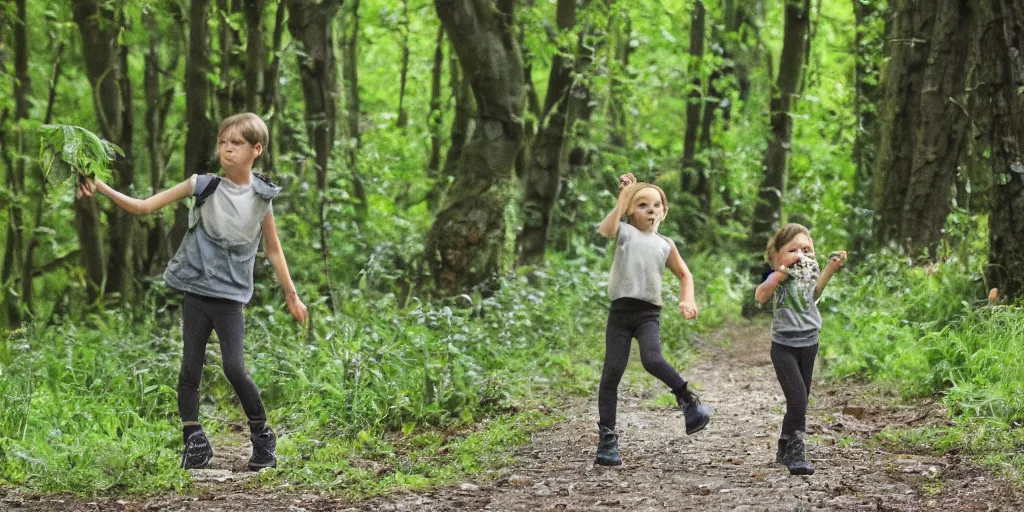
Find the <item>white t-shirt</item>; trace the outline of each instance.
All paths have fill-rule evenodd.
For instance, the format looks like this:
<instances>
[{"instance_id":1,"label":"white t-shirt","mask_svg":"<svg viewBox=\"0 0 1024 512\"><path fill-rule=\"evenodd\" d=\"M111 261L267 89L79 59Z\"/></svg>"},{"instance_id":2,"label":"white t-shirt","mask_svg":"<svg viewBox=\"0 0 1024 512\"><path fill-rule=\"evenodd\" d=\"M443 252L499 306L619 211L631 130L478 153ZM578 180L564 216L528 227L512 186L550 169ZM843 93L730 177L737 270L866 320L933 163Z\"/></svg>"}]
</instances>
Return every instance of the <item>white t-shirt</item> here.
<instances>
[{"instance_id":1,"label":"white t-shirt","mask_svg":"<svg viewBox=\"0 0 1024 512\"><path fill-rule=\"evenodd\" d=\"M626 297L642 300L658 306L663 306L661 294L662 279L668 256L671 252L671 244L661 235L655 232L646 233L627 223L620 221L614 258L609 279L609 297L611 301Z\"/></svg>"}]
</instances>

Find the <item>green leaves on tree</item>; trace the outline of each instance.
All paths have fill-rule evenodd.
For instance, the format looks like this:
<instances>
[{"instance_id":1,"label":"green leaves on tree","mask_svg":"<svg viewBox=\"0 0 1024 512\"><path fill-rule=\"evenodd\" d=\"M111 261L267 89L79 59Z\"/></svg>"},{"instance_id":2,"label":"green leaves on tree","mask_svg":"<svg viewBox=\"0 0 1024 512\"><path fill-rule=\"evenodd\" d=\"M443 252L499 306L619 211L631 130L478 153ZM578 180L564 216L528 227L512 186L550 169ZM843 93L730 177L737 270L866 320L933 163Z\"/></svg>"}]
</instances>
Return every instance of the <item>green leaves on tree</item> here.
<instances>
[{"instance_id":1,"label":"green leaves on tree","mask_svg":"<svg viewBox=\"0 0 1024 512\"><path fill-rule=\"evenodd\" d=\"M120 147L106 140L102 139L94 133L82 127L70 125L43 125L39 127L40 137L40 160L44 175L49 183L54 185L64 183L74 176L77 180L92 179L109 180L111 175L109 164L119 155L123 157L125 153Z\"/></svg>"}]
</instances>

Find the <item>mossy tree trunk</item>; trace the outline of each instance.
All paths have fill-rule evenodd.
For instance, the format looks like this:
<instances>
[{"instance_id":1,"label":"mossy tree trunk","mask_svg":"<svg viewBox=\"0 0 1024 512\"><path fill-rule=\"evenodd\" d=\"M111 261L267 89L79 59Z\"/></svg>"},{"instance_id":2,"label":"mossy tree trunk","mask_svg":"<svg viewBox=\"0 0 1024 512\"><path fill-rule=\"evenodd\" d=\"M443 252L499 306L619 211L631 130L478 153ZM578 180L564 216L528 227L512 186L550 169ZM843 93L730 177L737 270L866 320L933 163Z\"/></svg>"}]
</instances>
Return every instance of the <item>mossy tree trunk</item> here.
<instances>
[{"instance_id":1,"label":"mossy tree trunk","mask_svg":"<svg viewBox=\"0 0 1024 512\"><path fill-rule=\"evenodd\" d=\"M427 235L425 249L427 264L436 292L443 295L460 294L485 283L496 275L505 238L505 211L513 166L523 137L523 77L522 62L513 28L513 0L435 0L436 9L473 91L477 106L477 126L459 157L453 185L443 207L437 215Z\"/></svg>"}]
</instances>

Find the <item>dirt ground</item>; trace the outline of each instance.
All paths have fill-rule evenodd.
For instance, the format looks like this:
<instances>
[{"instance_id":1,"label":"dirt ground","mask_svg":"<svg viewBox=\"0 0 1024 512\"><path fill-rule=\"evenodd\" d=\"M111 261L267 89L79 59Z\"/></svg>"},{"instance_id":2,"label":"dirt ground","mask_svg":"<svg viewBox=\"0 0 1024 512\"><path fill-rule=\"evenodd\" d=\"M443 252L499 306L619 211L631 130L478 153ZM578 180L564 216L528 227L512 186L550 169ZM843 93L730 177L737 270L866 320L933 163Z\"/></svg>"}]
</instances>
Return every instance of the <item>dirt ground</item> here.
<instances>
[{"instance_id":1,"label":"dirt ground","mask_svg":"<svg viewBox=\"0 0 1024 512\"><path fill-rule=\"evenodd\" d=\"M56 497L27 497L0 489L0 510L36 511L69 510L248 512L265 511L588 511L592 510L801 511L1024 510L1024 494L1002 479L953 456L938 457L886 452L865 442L887 425L918 425L944 421L944 410L933 404L889 406L884 398L869 398L859 386L827 387L816 381L808 418L809 458L818 469L814 476L790 476L784 467L772 463L784 402L768 356L767 328L759 324L739 324L718 331L696 343L704 358L683 375L693 382L703 401L716 409L708 429L687 437L679 410L654 405L654 399L663 391L652 378L641 376L639 364L631 365L620 392L619 421L622 467L606 468L592 464L596 438L596 399L574 400L567 404L568 420L535 435L532 443L519 449L520 462L499 472L499 478L416 492L401 492L356 503L323 495L243 490L245 447L221 453L216 468L195 473L202 489L198 496L163 495L136 502L112 498L89 501Z\"/></svg>"}]
</instances>

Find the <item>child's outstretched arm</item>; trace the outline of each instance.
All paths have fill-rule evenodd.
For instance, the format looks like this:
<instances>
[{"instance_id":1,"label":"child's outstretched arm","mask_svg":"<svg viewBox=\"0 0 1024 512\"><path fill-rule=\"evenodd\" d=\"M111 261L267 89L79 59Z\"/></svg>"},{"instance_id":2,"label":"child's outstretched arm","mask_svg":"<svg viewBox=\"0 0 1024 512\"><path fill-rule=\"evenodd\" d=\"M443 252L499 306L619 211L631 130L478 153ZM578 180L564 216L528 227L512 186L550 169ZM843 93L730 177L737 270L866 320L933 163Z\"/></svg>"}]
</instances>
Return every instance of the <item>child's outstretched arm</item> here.
<instances>
[{"instance_id":1,"label":"child's outstretched arm","mask_svg":"<svg viewBox=\"0 0 1024 512\"><path fill-rule=\"evenodd\" d=\"M616 205L613 209L602 221L599 226L597 232L609 240L617 236L619 223L622 217L628 211L629 201L636 181L631 172L623 175L619 179L619 195Z\"/></svg>"},{"instance_id":2,"label":"child's outstretched arm","mask_svg":"<svg viewBox=\"0 0 1024 512\"><path fill-rule=\"evenodd\" d=\"M815 289L815 299L818 299L827 285L833 274L835 274L845 263L847 256L847 251L837 251L839 252L831 254L829 262L822 271L816 284Z\"/></svg>"},{"instance_id":3,"label":"child's outstretched arm","mask_svg":"<svg viewBox=\"0 0 1024 512\"><path fill-rule=\"evenodd\" d=\"M91 196L97 191L113 200L119 207L132 214L139 215L151 213L192 194L193 186L190 178L170 188L145 199L132 198L110 187L99 179L89 180L78 184L76 196Z\"/></svg>"},{"instance_id":4,"label":"child's outstretched arm","mask_svg":"<svg viewBox=\"0 0 1024 512\"><path fill-rule=\"evenodd\" d=\"M305 323L307 316L307 308L298 297L297 292L291 278L277 232L276 225L272 212L268 212L265 216L262 225L265 252L274 271L285 292L287 308L294 318L301 323Z\"/></svg>"},{"instance_id":5,"label":"child's outstretched arm","mask_svg":"<svg viewBox=\"0 0 1024 512\"><path fill-rule=\"evenodd\" d=\"M765 304L773 295L779 285L789 277L789 273L788 268L783 265L777 270L772 272L765 281L758 285L755 291L755 300L760 304Z\"/></svg>"},{"instance_id":6,"label":"child's outstretched arm","mask_svg":"<svg viewBox=\"0 0 1024 512\"><path fill-rule=\"evenodd\" d=\"M692 274L685 262L682 258L674 242L670 239L666 237L671 247L671 251L667 262L667 266L680 281L680 295L679 308L684 317L688 319L695 319L698 314L698 308L695 302L694 280Z\"/></svg>"}]
</instances>

